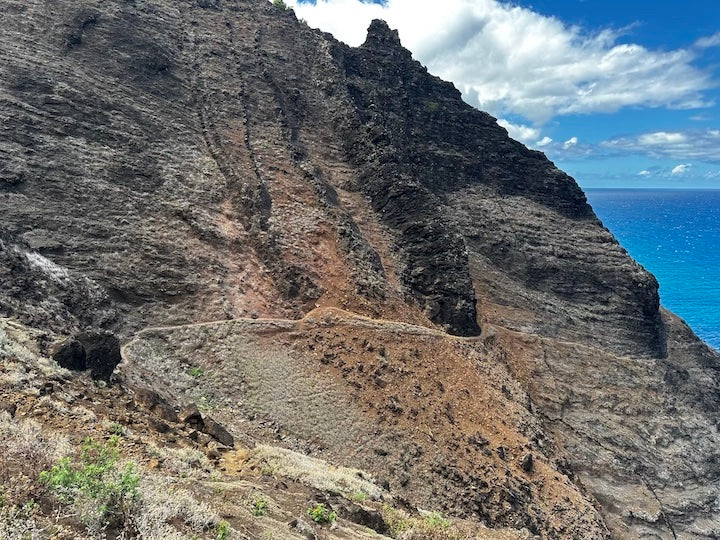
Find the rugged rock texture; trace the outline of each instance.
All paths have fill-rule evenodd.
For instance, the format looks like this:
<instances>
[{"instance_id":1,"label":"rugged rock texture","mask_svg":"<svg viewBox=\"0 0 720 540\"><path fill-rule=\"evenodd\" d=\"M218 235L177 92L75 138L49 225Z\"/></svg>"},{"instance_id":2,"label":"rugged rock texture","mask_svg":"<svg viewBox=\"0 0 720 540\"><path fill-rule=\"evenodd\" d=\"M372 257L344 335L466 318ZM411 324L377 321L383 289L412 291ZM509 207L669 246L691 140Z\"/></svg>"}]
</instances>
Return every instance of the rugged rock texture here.
<instances>
[{"instance_id":1,"label":"rugged rock texture","mask_svg":"<svg viewBox=\"0 0 720 540\"><path fill-rule=\"evenodd\" d=\"M468 248L489 261L491 270L508 272L539 299L534 307L550 311L569 298L578 317L593 322L582 338L596 342L620 332L623 346L661 354L663 341L655 279L635 266L607 233L603 234L577 185L542 156L509 139L493 118L462 103L458 90L426 73L383 22L372 24L365 45L353 50L299 25L292 15L257 2L228 3L222 10L204 9L195 3L54 4L5 2L10 17L3 67L5 120L4 155L24 170L24 182L3 189L6 235L101 285L126 315L120 328L164 320L179 322L257 314L298 316L319 300L382 312L409 294L430 320L461 336L479 333ZM352 214L361 213L383 237L362 231ZM567 230L589 230L572 248ZM543 224L525 223L529 204ZM483 201L462 209L470 194ZM562 333L561 325L549 323L545 332ZM556 250L555 260L535 250ZM93 323L108 324L104 313Z\"/></svg>"},{"instance_id":2,"label":"rugged rock texture","mask_svg":"<svg viewBox=\"0 0 720 540\"><path fill-rule=\"evenodd\" d=\"M403 496L493 525L527 528L546 538L715 537L719 534L717 475L718 357L675 318L660 310L656 280L629 257L594 215L577 184L543 156L510 139L493 118L463 103L457 89L425 72L383 22L372 23L364 46L350 49L263 0L57 0L0 0L4 17L0 51L0 314L66 337L84 331L111 330L126 342L146 327L181 326L141 332L123 376L152 387L196 353L185 349L190 341L206 354L205 373L218 373L207 390L216 401L245 396L232 377L255 381L248 394L277 401L283 394L328 385L351 414L371 414L377 432L310 429L289 410L278 418L263 403L226 405L219 420L232 427L232 435L260 441L276 436L263 422L281 425L288 444L312 453L328 452L337 461L361 460ZM261 331L288 341L273 351L312 374L312 382L290 381L239 355L253 318L283 320ZM317 322L293 323L319 307L321 313L352 312L339 335ZM350 441L385 440L384 446L353 453ZM241 319L239 333L231 326L196 323ZM437 436L430 413L448 419ZM322 408L315 408L310 420L322 423ZM154 360L171 363L155 374ZM388 448L402 448L401 455L383 455Z\"/></svg>"}]
</instances>

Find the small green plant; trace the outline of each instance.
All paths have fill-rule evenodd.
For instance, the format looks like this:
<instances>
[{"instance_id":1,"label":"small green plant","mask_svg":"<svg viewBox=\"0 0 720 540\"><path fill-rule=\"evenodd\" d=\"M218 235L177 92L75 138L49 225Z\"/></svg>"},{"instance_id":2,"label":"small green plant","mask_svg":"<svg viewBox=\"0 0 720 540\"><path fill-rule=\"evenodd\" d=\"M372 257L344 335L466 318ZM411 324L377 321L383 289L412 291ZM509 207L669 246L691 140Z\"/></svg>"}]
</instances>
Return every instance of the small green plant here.
<instances>
[{"instance_id":1,"label":"small green plant","mask_svg":"<svg viewBox=\"0 0 720 540\"><path fill-rule=\"evenodd\" d=\"M424 520L425 524L428 528L437 529L446 529L450 527L450 521L446 518L439 512L433 512L425 516Z\"/></svg>"},{"instance_id":2,"label":"small green plant","mask_svg":"<svg viewBox=\"0 0 720 540\"><path fill-rule=\"evenodd\" d=\"M124 436L125 434L125 429L121 424L117 423L113 423L109 426L109 430L113 435L120 436Z\"/></svg>"},{"instance_id":3,"label":"small green plant","mask_svg":"<svg viewBox=\"0 0 720 540\"><path fill-rule=\"evenodd\" d=\"M336 521L338 516L336 512L330 510L322 503L317 503L309 509L307 513L311 519L315 522L319 524L326 523L332 523Z\"/></svg>"},{"instance_id":4,"label":"small green plant","mask_svg":"<svg viewBox=\"0 0 720 540\"><path fill-rule=\"evenodd\" d=\"M112 435L107 443L96 442L91 437L85 440L81 449L80 459L75 461L69 457L62 458L49 470L40 473L40 479L58 498L64 504L86 507L87 502L95 515L82 516L89 521L101 521L101 526L109 523L123 522L133 501L137 498L137 489L140 477L136 474L134 464L130 463L122 467L118 466L120 436Z\"/></svg>"},{"instance_id":5,"label":"small green plant","mask_svg":"<svg viewBox=\"0 0 720 540\"><path fill-rule=\"evenodd\" d=\"M263 496L259 495L253 498L251 502L251 511L252 515L256 517L260 517L264 515L268 508L268 502Z\"/></svg>"},{"instance_id":6,"label":"small green plant","mask_svg":"<svg viewBox=\"0 0 720 540\"><path fill-rule=\"evenodd\" d=\"M218 529L217 540L228 540L230 533L230 525L227 521L223 520L218 523Z\"/></svg>"},{"instance_id":7,"label":"small green plant","mask_svg":"<svg viewBox=\"0 0 720 540\"><path fill-rule=\"evenodd\" d=\"M25 501L22 506L22 512L26 515L30 515L36 510L40 507L39 506L33 499L28 499L30 500Z\"/></svg>"},{"instance_id":8,"label":"small green plant","mask_svg":"<svg viewBox=\"0 0 720 540\"><path fill-rule=\"evenodd\" d=\"M286 10L290 9L288 5L282 0L273 0L273 5L278 8L285 10Z\"/></svg>"},{"instance_id":9,"label":"small green plant","mask_svg":"<svg viewBox=\"0 0 720 540\"><path fill-rule=\"evenodd\" d=\"M200 377L204 374L204 370L202 368L198 367L193 367L188 371L189 375L195 378L199 378Z\"/></svg>"},{"instance_id":10,"label":"small green plant","mask_svg":"<svg viewBox=\"0 0 720 540\"><path fill-rule=\"evenodd\" d=\"M389 528L391 536L395 538L412 528L413 524L412 520L407 514L388 505L384 505L381 512L384 520Z\"/></svg>"},{"instance_id":11,"label":"small green plant","mask_svg":"<svg viewBox=\"0 0 720 540\"><path fill-rule=\"evenodd\" d=\"M362 491L357 491L353 493L352 493L350 497L350 500L354 502L362 502L366 500L368 496L368 494Z\"/></svg>"}]
</instances>

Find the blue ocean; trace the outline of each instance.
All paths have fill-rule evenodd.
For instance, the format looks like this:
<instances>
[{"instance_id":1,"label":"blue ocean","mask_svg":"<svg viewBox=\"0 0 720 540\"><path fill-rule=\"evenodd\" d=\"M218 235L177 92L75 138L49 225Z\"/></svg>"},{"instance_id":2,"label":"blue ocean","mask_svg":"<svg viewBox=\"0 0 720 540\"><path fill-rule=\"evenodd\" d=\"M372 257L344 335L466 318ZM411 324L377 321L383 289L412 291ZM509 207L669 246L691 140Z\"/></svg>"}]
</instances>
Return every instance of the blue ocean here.
<instances>
[{"instance_id":1,"label":"blue ocean","mask_svg":"<svg viewBox=\"0 0 720 540\"><path fill-rule=\"evenodd\" d=\"M661 303L686 321L700 337L715 348L720 350L720 190L622 189L586 189L588 200L601 220L633 257L656 276L660 284Z\"/></svg>"}]
</instances>

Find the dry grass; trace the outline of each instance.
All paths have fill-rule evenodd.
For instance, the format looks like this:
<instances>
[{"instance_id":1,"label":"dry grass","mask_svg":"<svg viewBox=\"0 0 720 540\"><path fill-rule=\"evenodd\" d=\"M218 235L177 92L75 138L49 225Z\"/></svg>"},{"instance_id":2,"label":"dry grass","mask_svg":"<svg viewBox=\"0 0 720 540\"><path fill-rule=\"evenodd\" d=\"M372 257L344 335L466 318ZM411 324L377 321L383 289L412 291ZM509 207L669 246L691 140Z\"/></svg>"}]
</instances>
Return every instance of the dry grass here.
<instances>
[{"instance_id":1,"label":"dry grass","mask_svg":"<svg viewBox=\"0 0 720 540\"><path fill-rule=\"evenodd\" d=\"M6 389L22 391L27 394L34 394L42 382L51 377L69 377L71 372L58 366L55 362L39 353L32 330L9 319L0 319L0 382Z\"/></svg>"},{"instance_id":2,"label":"dry grass","mask_svg":"<svg viewBox=\"0 0 720 540\"><path fill-rule=\"evenodd\" d=\"M3 443L3 449L0 453L0 537L4 540L32 540L49 537L45 527L41 526L36 501L46 497L48 491L38 480L39 471L47 468L71 450L68 440L63 436L45 431L35 421L14 419L7 412L0 412L0 439ZM55 530L59 531L63 528L58 526Z\"/></svg>"},{"instance_id":3,"label":"dry grass","mask_svg":"<svg viewBox=\"0 0 720 540\"><path fill-rule=\"evenodd\" d=\"M24 509L14 506L2 506L0 509L0 537L4 540L40 540L42 531L31 514Z\"/></svg>"},{"instance_id":4,"label":"dry grass","mask_svg":"<svg viewBox=\"0 0 720 540\"><path fill-rule=\"evenodd\" d=\"M10 505L21 505L30 499L37 498L43 491L37 482L37 476L40 471L48 467L58 459L70 451L70 445L65 437L43 431L37 422L26 420L15 420L7 412L0 412L0 438L3 442L3 450L0 454L0 484L4 486L6 503Z\"/></svg>"},{"instance_id":5,"label":"dry grass","mask_svg":"<svg viewBox=\"0 0 720 540\"><path fill-rule=\"evenodd\" d=\"M204 453L197 449L193 448L178 448L158 447L151 444L149 447L150 454L157 458L167 473L176 475L181 478L206 478L210 476L214 469L211 463Z\"/></svg>"},{"instance_id":6,"label":"dry grass","mask_svg":"<svg viewBox=\"0 0 720 540\"><path fill-rule=\"evenodd\" d=\"M208 535L212 537L220 522L218 514L208 505L199 501L188 491L177 486L170 478L157 475L144 474L139 487L140 497L133 509L130 520L139 537L145 540L184 540Z\"/></svg>"},{"instance_id":7,"label":"dry grass","mask_svg":"<svg viewBox=\"0 0 720 540\"><path fill-rule=\"evenodd\" d=\"M267 474L283 476L323 491L339 493L349 498L358 493L363 493L373 500L391 500L389 493L373 483L369 474L357 469L333 466L322 460L310 457L285 449L263 445L258 445L250 453L249 464Z\"/></svg>"},{"instance_id":8,"label":"dry grass","mask_svg":"<svg viewBox=\"0 0 720 540\"><path fill-rule=\"evenodd\" d=\"M484 528L475 523L470 523L447 518L436 512L429 512L421 511L419 516L413 516L402 510L385 505L382 510L383 517L391 532L391 536L398 540L528 540L533 537L526 531L510 530L492 530Z\"/></svg>"}]
</instances>

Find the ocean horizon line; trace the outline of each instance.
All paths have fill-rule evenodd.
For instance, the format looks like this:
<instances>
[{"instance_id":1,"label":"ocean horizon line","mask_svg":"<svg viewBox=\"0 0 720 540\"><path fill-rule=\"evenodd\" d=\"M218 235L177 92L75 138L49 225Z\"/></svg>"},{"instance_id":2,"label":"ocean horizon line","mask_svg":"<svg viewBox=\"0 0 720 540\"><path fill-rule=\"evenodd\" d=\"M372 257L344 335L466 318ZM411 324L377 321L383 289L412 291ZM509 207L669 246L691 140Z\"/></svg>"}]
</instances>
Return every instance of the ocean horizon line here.
<instances>
[{"instance_id":1,"label":"ocean horizon line","mask_svg":"<svg viewBox=\"0 0 720 540\"><path fill-rule=\"evenodd\" d=\"M581 187L584 191L720 191L720 187L715 188L705 187Z\"/></svg>"}]
</instances>

